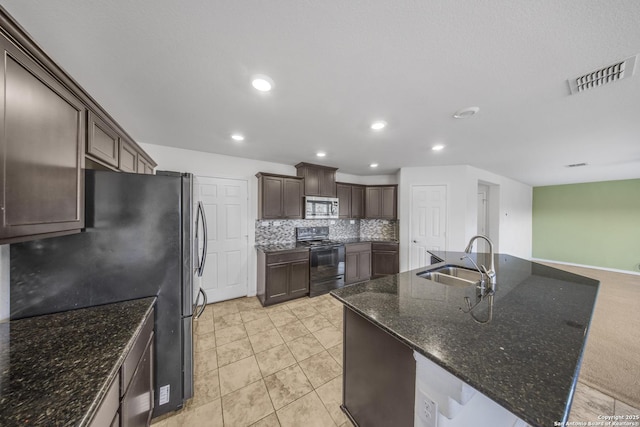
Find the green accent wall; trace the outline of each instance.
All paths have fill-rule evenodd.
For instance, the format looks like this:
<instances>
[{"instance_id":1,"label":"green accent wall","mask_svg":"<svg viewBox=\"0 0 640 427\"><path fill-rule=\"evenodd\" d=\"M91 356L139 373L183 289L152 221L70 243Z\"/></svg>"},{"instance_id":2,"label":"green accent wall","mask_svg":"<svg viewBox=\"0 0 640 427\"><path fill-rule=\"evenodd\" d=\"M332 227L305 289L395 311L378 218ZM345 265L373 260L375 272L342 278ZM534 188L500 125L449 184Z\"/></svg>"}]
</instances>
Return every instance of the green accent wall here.
<instances>
[{"instance_id":1,"label":"green accent wall","mask_svg":"<svg viewBox=\"0 0 640 427\"><path fill-rule=\"evenodd\" d=\"M533 188L533 257L537 258L639 272L640 268L640 179L537 187Z\"/></svg>"}]
</instances>

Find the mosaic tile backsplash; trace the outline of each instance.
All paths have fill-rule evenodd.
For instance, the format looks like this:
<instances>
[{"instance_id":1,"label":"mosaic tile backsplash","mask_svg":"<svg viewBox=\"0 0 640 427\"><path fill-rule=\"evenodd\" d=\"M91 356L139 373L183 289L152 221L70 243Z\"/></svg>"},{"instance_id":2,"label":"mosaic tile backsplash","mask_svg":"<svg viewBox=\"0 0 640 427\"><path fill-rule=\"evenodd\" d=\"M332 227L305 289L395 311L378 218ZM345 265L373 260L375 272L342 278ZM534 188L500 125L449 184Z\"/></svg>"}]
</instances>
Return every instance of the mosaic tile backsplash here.
<instances>
[{"instance_id":1,"label":"mosaic tile backsplash","mask_svg":"<svg viewBox=\"0 0 640 427\"><path fill-rule=\"evenodd\" d=\"M262 245L274 244L295 242L295 227L329 226L330 230L330 238L335 239L364 238L386 239L393 240L397 239L398 221L366 219L358 220L353 220L355 224L351 224L351 220L342 220L338 219L332 220L257 220L255 228L255 245Z\"/></svg>"}]
</instances>

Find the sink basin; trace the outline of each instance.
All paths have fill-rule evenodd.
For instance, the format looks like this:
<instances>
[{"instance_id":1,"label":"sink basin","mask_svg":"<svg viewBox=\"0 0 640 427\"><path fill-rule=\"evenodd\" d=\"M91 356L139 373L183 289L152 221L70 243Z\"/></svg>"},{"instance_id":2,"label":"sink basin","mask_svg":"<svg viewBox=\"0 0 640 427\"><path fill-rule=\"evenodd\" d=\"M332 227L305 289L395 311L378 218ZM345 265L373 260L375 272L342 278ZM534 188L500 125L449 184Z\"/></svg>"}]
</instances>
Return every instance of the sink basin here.
<instances>
[{"instance_id":1,"label":"sink basin","mask_svg":"<svg viewBox=\"0 0 640 427\"><path fill-rule=\"evenodd\" d=\"M468 286L473 286L479 284L483 276L477 271L460 267L452 266L445 266L439 268L422 272L417 274L418 276L444 285L465 287Z\"/></svg>"}]
</instances>

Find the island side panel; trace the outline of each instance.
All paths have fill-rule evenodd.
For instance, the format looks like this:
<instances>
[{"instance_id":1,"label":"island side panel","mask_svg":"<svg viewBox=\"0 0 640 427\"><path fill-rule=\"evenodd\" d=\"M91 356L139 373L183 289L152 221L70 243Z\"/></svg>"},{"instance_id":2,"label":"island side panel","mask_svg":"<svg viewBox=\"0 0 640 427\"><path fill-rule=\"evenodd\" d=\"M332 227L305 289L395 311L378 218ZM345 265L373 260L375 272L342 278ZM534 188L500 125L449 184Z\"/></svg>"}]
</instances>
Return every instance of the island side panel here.
<instances>
[{"instance_id":1,"label":"island side panel","mask_svg":"<svg viewBox=\"0 0 640 427\"><path fill-rule=\"evenodd\" d=\"M343 410L360 426L383 427L394 426L398 427L414 425L415 381L416 367L412 350L393 337L345 306L344 312L343 399Z\"/></svg>"}]
</instances>

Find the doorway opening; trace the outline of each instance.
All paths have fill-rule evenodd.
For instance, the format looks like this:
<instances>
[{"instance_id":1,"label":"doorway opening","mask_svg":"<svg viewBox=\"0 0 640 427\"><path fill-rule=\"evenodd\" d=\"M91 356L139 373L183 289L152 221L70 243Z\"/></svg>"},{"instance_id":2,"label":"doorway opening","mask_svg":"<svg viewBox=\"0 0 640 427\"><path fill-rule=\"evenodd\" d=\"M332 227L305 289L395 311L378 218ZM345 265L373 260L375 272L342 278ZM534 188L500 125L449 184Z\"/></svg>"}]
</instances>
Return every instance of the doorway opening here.
<instances>
[{"instance_id":1,"label":"doorway opening","mask_svg":"<svg viewBox=\"0 0 640 427\"><path fill-rule=\"evenodd\" d=\"M498 253L499 235L499 185L481 181L478 181L477 198L477 234L484 235L490 238L494 246L494 252ZM475 249L479 252L489 252L488 244L482 240L476 240L477 248Z\"/></svg>"}]
</instances>

